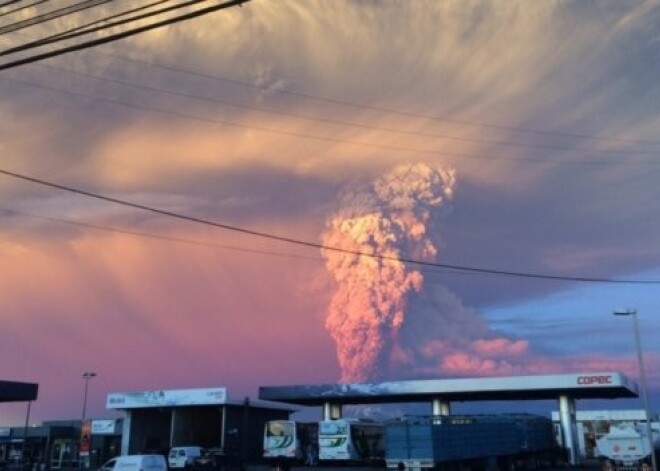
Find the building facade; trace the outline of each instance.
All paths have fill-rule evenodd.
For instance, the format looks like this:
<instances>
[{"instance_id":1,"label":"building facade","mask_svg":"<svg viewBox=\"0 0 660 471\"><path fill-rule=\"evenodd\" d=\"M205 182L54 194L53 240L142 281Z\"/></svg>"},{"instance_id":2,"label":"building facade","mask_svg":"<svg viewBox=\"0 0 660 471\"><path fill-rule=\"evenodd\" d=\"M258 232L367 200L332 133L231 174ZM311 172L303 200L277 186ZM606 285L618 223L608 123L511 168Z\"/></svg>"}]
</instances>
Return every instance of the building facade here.
<instances>
[{"instance_id":1,"label":"building facade","mask_svg":"<svg viewBox=\"0 0 660 471\"><path fill-rule=\"evenodd\" d=\"M252 401L247 397L241 400L228 399L226 387L213 388L143 391L139 392L113 393L108 394L107 409L122 410L125 414L122 433L121 454L157 453L166 454L170 448L177 446L197 446L220 449L227 455L245 462L260 462L262 457L263 430L267 420L288 419L293 410L288 406Z\"/></svg>"}]
</instances>

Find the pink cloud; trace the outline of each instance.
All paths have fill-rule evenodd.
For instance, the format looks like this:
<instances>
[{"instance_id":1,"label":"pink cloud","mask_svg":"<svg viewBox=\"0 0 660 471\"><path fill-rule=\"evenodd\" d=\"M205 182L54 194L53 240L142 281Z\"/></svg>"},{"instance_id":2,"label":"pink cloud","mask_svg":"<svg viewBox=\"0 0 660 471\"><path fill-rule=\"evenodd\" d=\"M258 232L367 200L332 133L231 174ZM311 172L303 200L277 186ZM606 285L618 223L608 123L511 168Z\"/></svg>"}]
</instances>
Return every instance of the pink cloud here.
<instances>
[{"instance_id":1,"label":"pink cloud","mask_svg":"<svg viewBox=\"0 0 660 471\"><path fill-rule=\"evenodd\" d=\"M13 360L3 365L2 379L39 382L39 399L32 405L32 421L80 417L82 400L82 372L91 369L99 374L90 387L89 416L106 418L105 399L108 392L162 388L227 386L231 397L255 396L258 385L333 382L341 376L333 342L324 328L324 315L331 293L321 260L288 259L236 252L186 246L116 234L85 233L74 240L4 242L0 249L0 292L2 329L0 333L0 355ZM536 352L528 340L510 338L489 328L485 321L445 289L436 288L428 297L436 296L430 310L413 303L394 350L390 378L540 374L582 371L619 370L633 378L637 377L636 356L620 357L593 354L556 357ZM25 405L0 405L0 424L20 424L25 420ZM645 357L650 384L659 384L660 357L650 354ZM169 234L213 241L218 235L201 230ZM240 245L242 240L225 236L222 243Z\"/></svg>"},{"instance_id":2,"label":"pink cloud","mask_svg":"<svg viewBox=\"0 0 660 471\"><path fill-rule=\"evenodd\" d=\"M534 374L553 374L590 371L620 371L632 378L638 378L638 365L636 355L622 356L615 353L591 353L568 355L552 355L543 353L527 339L516 338L493 330L477 312L463 304L459 298L445 287L439 285L425 286L421 295L411 297L409 311L399 337L399 352L391 361L389 374L391 378L406 377L430 378L439 377L499 376ZM660 354L646 353L645 358L650 386L660 387Z\"/></svg>"},{"instance_id":3,"label":"pink cloud","mask_svg":"<svg viewBox=\"0 0 660 471\"><path fill-rule=\"evenodd\" d=\"M524 355L528 350L529 345L527 340L511 340L504 338L498 338L496 339L480 339L472 342L472 347L474 351L484 355L495 356L502 356L507 357Z\"/></svg>"},{"instance_id":4,"label":"pink cloud","mask_svg":"<svg viewBox=\"0 0 660 471\"><path fill-rule=\"evenodd\" d=\"M0 251L0 299L2 303L0 341L0 356L13 359L3 364L2 379L40 383L39 398L32 406L32 420L80 417L82 400L82 371L93 370L99 374L91 383L89 413L93 417L106 417L105 400L108 392L146 389L227 386L231 398L256 397L258 386L282 382L330 382L338 376L332 343L323 328L322 313L327 300L321 282L316 289L309 287L324 270L321 260L293 259L176 244L119 234L89 233L71 242L34 240L18 249ZM0 405L0 425L20 424L24 420L25 406ZM217 234L199 230L175 235L198 240L217 240ZM224 236L223 243L238 245L243 241Z\"/></svg>"},{"instance_id":5,"label":"pink cloud","mask_svg":"<svg viewBox=\"0 0 660 471\"><path fill-rule=\"evenodd\" d=\"M460 339L429 342L420 348L425 358L417 357L418 362L413 368L415 376L426 377L461 376L500 376L534 374L554 374L580 372L619 371L634 379L638 378L638 359L634 354L626 357L589 354L580 355L554 356L535 353L526 340L512 340L504 338L482 339L469 342ZM646 353L645 358L647 375L650 383L656 387L660 381L660 354Z\"/></svg>"}]
</instances>

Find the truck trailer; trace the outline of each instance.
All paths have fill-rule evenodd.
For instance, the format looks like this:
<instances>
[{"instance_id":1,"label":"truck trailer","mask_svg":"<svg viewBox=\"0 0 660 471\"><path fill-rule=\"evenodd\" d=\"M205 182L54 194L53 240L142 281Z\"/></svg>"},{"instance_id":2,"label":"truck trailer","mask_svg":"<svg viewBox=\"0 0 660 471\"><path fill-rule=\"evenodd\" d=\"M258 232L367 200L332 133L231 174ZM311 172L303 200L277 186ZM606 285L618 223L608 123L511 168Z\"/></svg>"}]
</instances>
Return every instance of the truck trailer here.
<instances>
[{"instance_id":1,"label":"truck trailer","mask_svg":"<svg viewBox=\"0 0 660 471\"><path fill-rule=\"evenodd\" d=\"M603 462L603 469L628 470L642 470L645 466L650 469L652 452L657 453L657 443L654 442L654 449L652 450L650 444L647 427L644 425L623 424L619 426L611 426L609 432L596 441L597 453L598 458Z\"/></svg>"},{"instance_id":2,"label":"truck trailer","mask_svg":"<svg viewBox=\"0 0 660 471\"><path fill-rule=\"evenodd\" d=\"M370 420L360 419L332 419L319 422L318 438L319 460L320 465L382 465L384 458L384 428L382 423Z\"/></svg>"},{"instance_id":3,"label":"truck trailer","mask_svg":"<svg viewBox=\"0 0 660 471\"><path fill-rule=\"evenodd\" d=\"M281 470L288 470L295 465L299 465L315 461L318 454L318 422L302 422L290 420L271 420L266 423L264 428L263 449L263 458L274 468Z\"/></svg>"},{"instance_id":4,"label":"truck trailer","mask_svg":"<svg viewBox=\"0 0 660 471\"><path fill-rule=\"evenodd\" d=\"M552 422L549 418L527 414L503 414L493 415L416 416L385 422L385 440L386 464L388 468L399 468L405 466L406 469L419 470L424 468L447 469L499 469L510 470L524 464L537 466L542 462L554 463L560 455L556 442Z\"/></svg>"}]
</instances>

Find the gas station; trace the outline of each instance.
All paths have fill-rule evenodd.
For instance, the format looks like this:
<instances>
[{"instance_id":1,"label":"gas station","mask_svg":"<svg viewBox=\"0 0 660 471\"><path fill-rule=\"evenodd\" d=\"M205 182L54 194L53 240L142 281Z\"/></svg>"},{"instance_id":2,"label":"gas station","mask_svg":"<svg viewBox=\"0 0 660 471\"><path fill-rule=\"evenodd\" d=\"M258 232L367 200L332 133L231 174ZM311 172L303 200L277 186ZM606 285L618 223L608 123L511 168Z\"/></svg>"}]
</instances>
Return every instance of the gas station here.
<instances>
[{"instance_id":1,"label":"gas station","mask_svg":"<svg viewBox=\"0 0 660 471\"><path fill-rule=\"evenodd\" d=\"M264 386L259 388L259 401L251 401L247 398L229 399L226 387L109 393L106 408L124 411L123 425L117 435L121 441L121 454L161 451L170 447L193 443L231 450L248 459L261 457L261 432L265 421L273 419L286 419L294 410L291 406L319 406L324 420L342 418L344 405L428 403L430 415L445 416L452 414L452 404L467 402L492 401L553 400L558 404L558 431L570 465L580 465L578 426L576 401L583 399L610 399L639 397L638 384L619 372L585 372L570 374L390 381L364 384L327 384ZM38 384L0 381L0 402L32 401L37 398Z\"/></svg>"},{"instance_id":2,"label":"gas station","mask_svg":"<svg viewBox=\"0 0 660 471\"><path fill-rule=\"evenodd\" d=\"M211 388L157 390L126 392L113 392L108 395L106 406L109 410L120 410L124 412L121 448L121 454L161 453L166 454L171 447L195 444L207 448L219 448L246 460L260 459L262 450L262 436L264 424L269 420L289 418L292 409L282 404L269 404L244 398L240 399L229 399L226 386Z\"/></svg>"},{"instance_id":3,"label":"gas station","mask_svg":"<svg viewBox=\"0 0 660 471\"><path fill-rule=\"evenodd\" d=\"M349 405L395 403L429 403L432 415L446 416L451 414L451 402L539 400L554 400L558 402L561 437L570 465L579 465L576 416L576 399L609 399L637 397L639 393L638 385L619 372L587 372L572 374L447 379L395 381L369 384L333 384L278 386L264 386L259 388L259 399L303 406L321 406L324 420L342 418L342 406Z\"/></svg>"}]
</instances>

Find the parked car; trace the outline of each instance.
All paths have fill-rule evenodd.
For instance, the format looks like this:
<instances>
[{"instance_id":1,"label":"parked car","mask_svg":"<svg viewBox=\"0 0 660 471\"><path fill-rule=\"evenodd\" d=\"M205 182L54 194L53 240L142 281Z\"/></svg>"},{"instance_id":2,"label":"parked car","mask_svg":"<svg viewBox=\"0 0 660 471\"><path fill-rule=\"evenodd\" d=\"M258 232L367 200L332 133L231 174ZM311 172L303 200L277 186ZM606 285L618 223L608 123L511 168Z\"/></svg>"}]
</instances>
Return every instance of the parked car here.
<instances>
[{"instance_id":1,"label":"parked car","mask_svg":"<svg viewBox=\"0 0 660 471\"><path fill-rule=\"evenodd\" d=\"M199 446L183 446L179 447L172 447L168 456L169 469L178 469L190 467L194 464L194 460L200 457L203 453L204 449Z\"/></svg>"},{"instance_id":2,"label":"parked car","mask_svg":"<svg viewBox=\"0 0 660 471\"><path fill-rule=\"evenodd\" d=\"M151 454L147 455L126 455L114 457L102 465L98 471L168 471L167 462L164 455Z\"/></svg>"},{"instance_id":3,"label":"parked car","mask_svg":"<svg viewBox=\"0 0 660 471\"><path fill-rule=\"evenodd\" d=\"M203 454L194 460L194 466L204 468L221 468L225 465L227 456L222 448L211 448L204 450Z\"/></svg>"},{"instance_id":4,"label":"parked car","mask_svg":"<svg viewBox=\"0 0 660 471\"><path fill-rule=\"evenodd\" d=\"M232 449L225 449L218 447L214 447L205 450L201 456L194 460L194 471L245 471L245 467L241 455Z\"/></svg>"}]
</instances>

